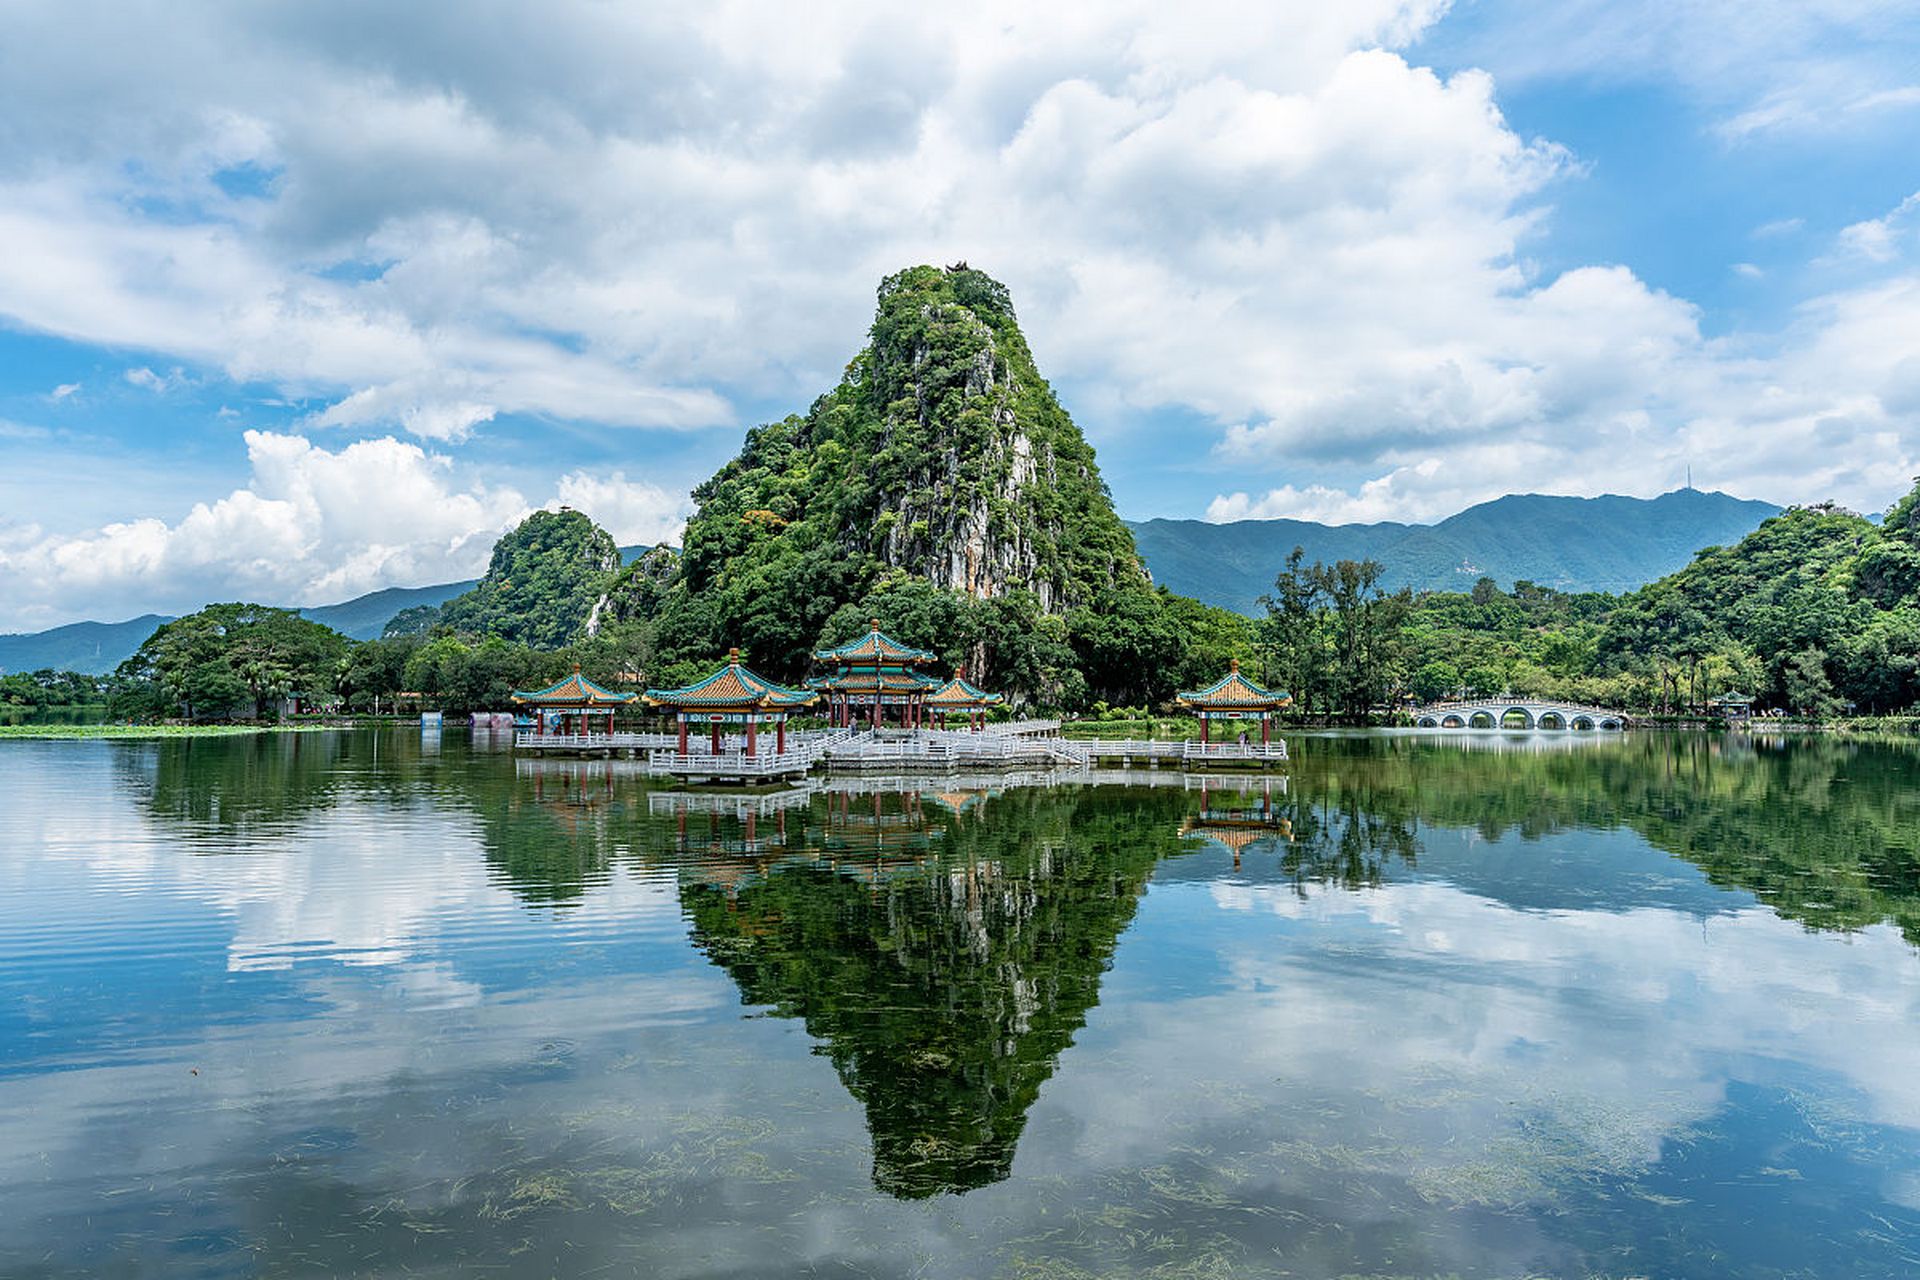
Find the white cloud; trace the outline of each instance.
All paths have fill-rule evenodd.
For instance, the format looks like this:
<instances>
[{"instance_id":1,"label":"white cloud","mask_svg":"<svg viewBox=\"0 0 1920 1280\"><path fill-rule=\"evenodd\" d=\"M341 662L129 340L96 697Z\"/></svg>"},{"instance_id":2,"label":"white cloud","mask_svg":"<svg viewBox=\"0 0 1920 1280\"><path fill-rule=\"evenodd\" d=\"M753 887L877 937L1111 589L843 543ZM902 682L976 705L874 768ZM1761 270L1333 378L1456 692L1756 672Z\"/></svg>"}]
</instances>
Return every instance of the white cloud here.
<instances>
[{"instance_id":1,"label":"white cloud","mask_svg":"<svg viewBox=\"0 0 1920 1280\"><path fill-rule=\"evenodd\" d=\"M238 599L303 606L333 603L380 587L445 582L479 575L497 536L535 508L517 490L460 479L451 459L389 436L329 450L302 436L249 430L245 435L251 472L248 484L214 501L199 503L174 524L154 518L114 523L80 534L48 534L33 526L10 528L0 540L0 615L12 630L27 630L94 614L110 599L113 616L189 611L209 601ZM556 499L603 521L623 541L677 540L686 508L657 487L616 473L599 479L575 473L560 479Z\"/></svg>"},{"instance_id":2,"label":"white cloud","mask_svg":"<svg viewBox=\"0 0 1920 1280\"><path fill-rule=\"evenodd\" d=\"M555 498L546 505L552 510L564 505L587 513L622 546L679 543L693 505L687 497L673 494L652 483L629 481L621 471L595 476L584 472L570 473L559 480Z\"/></svg>"},{"instance_id":3,"label":"white cloud","mask_svg":"<svg viewBox=\"0 0 1920 1280\"><path fill-rule=\"evenodd\" d=\"M122 377L129 384L156 394L164 394L185 384L186 379L183 371L177 368L165 374L158 374L148 367L140 366L125 370ZM56 388L56 398L61 393Z\"/></svg>"},{"instance_id":4,"label":"white cloud","mask_svg":"<svg viewBox=\"0 0 1920 1280\"><path fill-rule=\"evenodd\" d=\"M1549 7L1521 0L1483 0L1473 11L1474 31L1462 52L1509 80L1578 78L1606 83L1658 83L1689 95L1710 114L1721 137L1737 143L1783 132L1830 134L1920 103L1920 89L1911 82L1915 55L1920 52L1920 4L1912 0L1689 0L1561 0Z\"/></svg>"},{"instance_id":5,"label":"white cloud","mask_svg":"<svg viewBox=\"0 0 1920 1280\"><path fill-rule=\"evenodd\" d=\"M57 402L69 398L81 390L81 383L66 383L56 386L49 395L49 399Z\"/></svg>"},{"instance_id":6,"label":"white cloud","mask_svg":"<svg viewBox=\"0 0 1920 1280\"><path fill-rule=\"evenodd\" d=\"M1903 249L1902 237L1908 234L1910 216L1920 209L1920 192L1915 192L1882 217L1853 223L1843 229L1838 237L1839 247L1843 253L1865 258L1875 263L1890 263L1901 257Z\"/></svg>"},{"instance_id":7,"label":"white cloud","mask_svg":"<svg viewBox=\"0 0 1920 1280\"><path fill-rule=\"evenodd\" d=\"M832 3L789 12L730 2L684 11L574 3L454 12L348 3L313 12L221 3L170 10L97 6L118 37L82 42L73 3L16 5L9 47L39 51L0 77L0 312L19 325L265 385L315 408L302 430L389 431L457 443L509 414L676 431L736 423L734 403L802 403L835 378L869 316L871 283L906 263L967 258L1010 283L1040 360L1100 444L1115 411L1179 410L1219 424L1220 447L1206 464L1237 476L1216 509L1402 519L1518 489L1649 492L1677 483L1688 461L1720 460L1719 485L1772 496L1882 503L1914 470L1917 431L1900 352L1815 359L1863 311L1911 328L1900 237L1858 233L1881 277L1821 295L1781 334L1708 336L1694 307L1613 264L1543 274L1531 258L1556 184L1579 174L1577 158L1509 126L1488 73L1439 76L1416 61L1448 7L1439 0L1252 6L1209 0L1180 8L1129 0L1097 8L990 3L963 11ZM1711 99L1722 118L1845 99L1900 111L1907 82L1877 60L1912 4L1576 4L1491 24L1521 41L1484 50L1499 75L1631 74L1678 79ZM1865 49L1851 80L1798 49ZM635 529L670 518L671 501L634 505Z\"/></svg>"}]
</instances>

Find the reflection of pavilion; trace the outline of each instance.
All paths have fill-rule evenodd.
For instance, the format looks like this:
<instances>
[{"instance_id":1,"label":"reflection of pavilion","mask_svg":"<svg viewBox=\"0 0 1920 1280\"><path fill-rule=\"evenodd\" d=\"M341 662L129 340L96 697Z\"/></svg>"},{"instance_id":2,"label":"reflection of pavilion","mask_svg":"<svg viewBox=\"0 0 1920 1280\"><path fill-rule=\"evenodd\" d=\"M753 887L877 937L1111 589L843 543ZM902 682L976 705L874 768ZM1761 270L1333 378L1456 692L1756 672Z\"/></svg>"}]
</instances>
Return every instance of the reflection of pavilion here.
<instances>
[{"instance_id":1,"label":"reflection of pavilion","mask_svg":"<svg viewBox=\"0 0 1920 1280\"><path fill-rule=\"evenodd\" d=\"M771 852L790 852L805 847L805 812L814 795L809 787L761 794L713 792L656 792L648 795L649 814L673 817L675 825L674 851L681 855L758 857ZM794 818L792 831L788 828L791 813Z\"/></svg>"},{"instance_id":2,"label":"reflection of pavilion","mask_svg":"<svg viewBox=\"0 0 1920 1280\"><path fill-rule=\"evenodd\" d=\"M1182 821L1181 836L1202 836L1215 840L1231 852L1235 869L1240 866L1243 852L1263 842L1289 843L1294 836L1291 819L1277 814L1274 802L1274 780L1266 779L1258 788L1243 784L1223 787L1203 774L1195 779L1200 796L1199 812ZM1279 789L1284 797L1286 779L1280 779Z\"/></svg>"}]
</instances>

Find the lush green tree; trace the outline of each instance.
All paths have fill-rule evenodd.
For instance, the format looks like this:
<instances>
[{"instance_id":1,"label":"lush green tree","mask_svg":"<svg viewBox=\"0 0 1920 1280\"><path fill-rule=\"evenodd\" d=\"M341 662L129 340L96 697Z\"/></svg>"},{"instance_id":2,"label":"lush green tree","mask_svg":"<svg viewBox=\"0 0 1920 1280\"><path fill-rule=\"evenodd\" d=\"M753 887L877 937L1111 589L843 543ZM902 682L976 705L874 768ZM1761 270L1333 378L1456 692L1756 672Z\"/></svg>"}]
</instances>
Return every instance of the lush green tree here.
<instances>
[{"instance_id":1,"label":"lush green tree","mask_svg":"<svg viewBox=\"0 0 1920 1280\"><path fill-rule=\"evenodd\" d=\"M330 628L301 617L297 612L251 604L213 604L193 614L162 625L119 670L124 679L152 681L189 717L264 713L274 701L293 693L314 697L332 693L350 641Z\"/></svg>"}]
</instances>

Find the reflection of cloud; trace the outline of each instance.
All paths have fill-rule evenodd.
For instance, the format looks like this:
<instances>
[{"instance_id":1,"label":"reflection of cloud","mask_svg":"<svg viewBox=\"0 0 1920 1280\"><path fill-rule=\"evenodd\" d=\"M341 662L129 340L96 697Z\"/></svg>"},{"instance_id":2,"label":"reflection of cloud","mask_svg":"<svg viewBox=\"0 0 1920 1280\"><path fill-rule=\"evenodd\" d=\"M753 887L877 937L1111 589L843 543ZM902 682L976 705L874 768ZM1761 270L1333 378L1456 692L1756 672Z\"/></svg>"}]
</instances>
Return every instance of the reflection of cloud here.
<instances>
[{"instance_id":1,"label":"reflection of cloud","mask_svg":"<svg viewBox=\"0 0 1920 1280\"><path fill-rule=\"evenodd\" d=\"M475 920L515 919L522 912L516 897L487 873L476 819L435 809L406 810L349 795L306 815L298 828L271 842L249 845L245 852L183 854L176 840L118 795L113 802L47 806L32 813L41 845L52 858L88 868L91 883L131 894L183 898L215 907L232 922L226 960L230 972L282 970L321 960L364 967L420 963L419 982L438 987L447 981L443 966L427 962L441 950L447 928L468 929ZM598 892L568 911L568 928L576 933L682 933L673 882L616 872ZM114 793L111 777L92 760L75 760L82 788L91 777L103 794Z\"/></svg>"},{"instance_id":2,"label":"reflection of cloud","mask_svg":"<svg viewBox=\"0 0 1920 1280\"><path fill-rule=\"evenodd\" d=\"M1920 1129L1920 1081L1910 1069L1920 1058L1920 967L1898 931L1881 925L1847 937L1813 934L1759 906L1708 921L1662 909L1521 911L1436 881L1414 881L1345 894L1217 883L1207 891L1225 911L1268 915L1340 940L1341 963L1299 944L1300 931L1271 934L1229 952L1230 971L1239 989L1288 992L1260 1002L1249 1026L1243 1001L1233 1001L1244 1039L1259 1046L1277 1072L1292 1054L1338 1055L1343 1076L1387 1087L1418 1065L1479 1077L1492 1097L1527 1091L1535 1048L1549 1055L1553 1088L1604 1104L1612 1115L1639 1115L1647 1155L1656 1154L1658 1137L1717 1102L1721 1082L1768 1058L1792 1062L1846 1081L1865 1103L1864 1120ZM1391 1056L1378 1036L1383 1024L1396 1030Z\"/></svg>"}]
</instances>

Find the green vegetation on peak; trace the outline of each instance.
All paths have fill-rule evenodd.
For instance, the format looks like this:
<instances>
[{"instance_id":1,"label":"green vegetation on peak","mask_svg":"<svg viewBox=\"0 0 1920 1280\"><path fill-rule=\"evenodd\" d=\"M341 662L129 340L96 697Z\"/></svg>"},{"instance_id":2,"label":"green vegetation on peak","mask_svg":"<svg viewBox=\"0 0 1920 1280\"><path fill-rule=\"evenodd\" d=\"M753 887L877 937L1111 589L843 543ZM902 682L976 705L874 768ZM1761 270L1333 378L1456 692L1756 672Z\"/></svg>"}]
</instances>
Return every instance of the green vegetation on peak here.
<instances>
[{"instance_id":1,"label":"green vegetation on peak","mask_svg":"<svg viewBox=\"0 0 1920 1280\"><path fill-rule=\"evenodd\" d=\"M610 591L609 617L648 625L665 680L687 674L739 644L769 676L797 679L815 647L844 638L871 617L1020 698L1073 707L1091 698L1130 703L1164 700L1189 673L1184 660L1193 653L1218 666L1247 647L1247 624L1155 589L1097 471L1093 450L1038 372L1004 285L962 264L904 269L882 281L868 346L851 359L842 382L801 414L751 429L740 454L699 488L677 573L669 581L663 564L631 567Z\"/></svg>"},{"instance_id":2,"label":"green vegetation on peak","mask_svg":"<svg viewBox=\"0 0 1920 1280\"><path fill-rule=\"evenodd\" d=\"M534 512L495 544L486 574L472 590L441 605L437 623L458 632L497 637L545 649L557 648L589 632L595 610L620 567L620 552L613 538L582 513L566 508ZM418 630L431 619L409 611L405 625Z\"/></svg>"}]
</instances>

